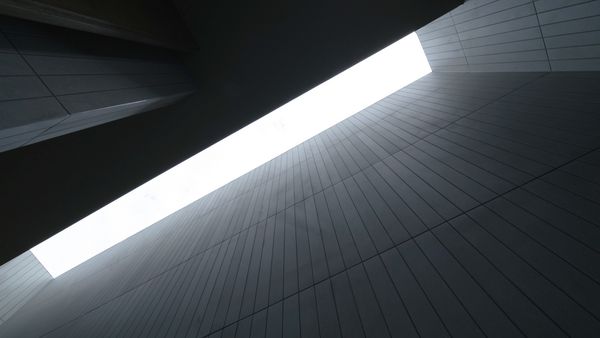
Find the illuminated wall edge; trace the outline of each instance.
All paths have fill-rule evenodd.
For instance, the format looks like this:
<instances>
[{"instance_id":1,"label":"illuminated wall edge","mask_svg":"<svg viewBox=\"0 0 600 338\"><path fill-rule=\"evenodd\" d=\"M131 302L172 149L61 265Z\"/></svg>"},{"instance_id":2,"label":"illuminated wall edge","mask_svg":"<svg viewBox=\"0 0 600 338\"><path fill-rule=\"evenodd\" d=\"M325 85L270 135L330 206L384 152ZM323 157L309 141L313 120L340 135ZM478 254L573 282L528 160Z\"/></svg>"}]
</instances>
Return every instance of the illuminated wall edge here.
<instances>
[{"instance_id":1,"label":"illuminated wall edge","mask_svg":"<svg viewBox=\"0 0 600 338\"><path fill-rule=\"evenodd\" d=\"M431 72L429 64L416 34L412 33L407 36L282 106L107 205L31 249L33 254L54 278L60 275L213 191L272 159Z\"/></svg>"}]
</instances>

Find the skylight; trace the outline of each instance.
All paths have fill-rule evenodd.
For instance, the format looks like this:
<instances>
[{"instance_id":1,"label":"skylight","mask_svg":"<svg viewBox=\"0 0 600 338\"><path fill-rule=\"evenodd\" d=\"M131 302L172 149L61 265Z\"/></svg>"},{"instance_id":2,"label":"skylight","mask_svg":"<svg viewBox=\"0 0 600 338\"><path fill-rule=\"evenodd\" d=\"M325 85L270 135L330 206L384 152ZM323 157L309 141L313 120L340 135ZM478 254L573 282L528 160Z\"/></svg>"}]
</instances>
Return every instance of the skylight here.
<instances>
[{"instance_id":1,"label":"skylight","mask_svg":"<svg viewBox=\"0 0 600 338\"><path fill-rule=\"evenodd\" d=\"M114 201L31 249L33 253L54 278L78 265L220 187L250 171L427 74L432 71L415 32L400 40L282 106Z\"/></svg>"}]
</instances>

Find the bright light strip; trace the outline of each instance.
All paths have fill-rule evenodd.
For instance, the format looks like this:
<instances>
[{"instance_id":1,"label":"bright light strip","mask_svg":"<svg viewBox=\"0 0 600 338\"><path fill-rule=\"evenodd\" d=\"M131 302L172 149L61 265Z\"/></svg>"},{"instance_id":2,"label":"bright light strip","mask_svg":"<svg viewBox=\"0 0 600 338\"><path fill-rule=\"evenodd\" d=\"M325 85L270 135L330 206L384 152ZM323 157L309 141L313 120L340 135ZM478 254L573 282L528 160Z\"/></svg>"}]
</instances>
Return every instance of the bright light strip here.
<instances>
[{"instance_id":1,"label":"bright light strip","mask_svg":"<svg viewBox=\"0 0 600 338\"><path fill-rule=\"evenodd\" d=\"M281 154L427 74L432 71L416 34L412 33L402 39L284 105L116 200L31 249L33 253L54 278L151 225L165 217Z\"/></svg>"}]
</instances>

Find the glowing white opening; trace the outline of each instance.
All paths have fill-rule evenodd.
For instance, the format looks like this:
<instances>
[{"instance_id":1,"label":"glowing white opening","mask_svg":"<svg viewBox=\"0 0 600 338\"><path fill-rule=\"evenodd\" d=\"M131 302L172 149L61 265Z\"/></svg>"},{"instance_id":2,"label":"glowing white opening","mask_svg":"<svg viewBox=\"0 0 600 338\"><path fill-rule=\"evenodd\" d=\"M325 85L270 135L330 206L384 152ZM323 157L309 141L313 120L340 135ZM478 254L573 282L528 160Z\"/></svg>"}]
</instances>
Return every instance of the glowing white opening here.
<instances>
[{"instance_id":1,"label":"glowing white opening","mask_svg":"<svg viewBox=\"0 0 600 338\"><path fill-rule=\"evenodd\" d=\"M54 278L211 192L374 103L432 71L416 34L413 33L300 96L137 188L31 249L33 253Z\"/></svg>"}]
</instances>

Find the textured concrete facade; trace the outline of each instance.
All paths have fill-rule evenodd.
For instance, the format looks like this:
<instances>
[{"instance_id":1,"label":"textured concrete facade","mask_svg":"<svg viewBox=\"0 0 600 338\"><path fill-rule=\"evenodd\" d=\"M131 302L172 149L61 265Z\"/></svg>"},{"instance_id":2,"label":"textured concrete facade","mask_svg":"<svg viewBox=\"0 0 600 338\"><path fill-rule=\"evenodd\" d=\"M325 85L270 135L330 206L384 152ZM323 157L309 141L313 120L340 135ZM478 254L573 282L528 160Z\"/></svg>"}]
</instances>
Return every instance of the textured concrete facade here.
<instances>
[{"instance_id":1,"label":"textured concrete facade","mask_svg":"<svg viewBox=\"0 0 600 338\"><path fill-rule=\"evenodd\" d=\"M599 214L599 188L600 146L598 106L599 74L587 73L432 73L178 212L51 282L0 328L2 337L161 336L257 337L414 336L589 336L600 330Z\"/></svg>"},{"instance_id":2,"label":"textured concrete facade","mask_svg":"<svg viewBox=\"0 0 600 338\"><path fill-rule=\"evenodd\" d=\"M8 319L48 283L52 280L51 276L33 255L30 251L29 251L0 266L0 325Z\"/></svg>"},{"instance_id":3,"label":"textured concrete facade","mask_svg":"<svg viewBox=\"0 0 600 338\"><path fill-rule=\"evenodd\" d=\"M476 71L485 72L508 71L600 71L600 1L578 0L570 1L556 0L470 0L459 7L417 31L433 71Z\"/></svg>"}]
</instances>

